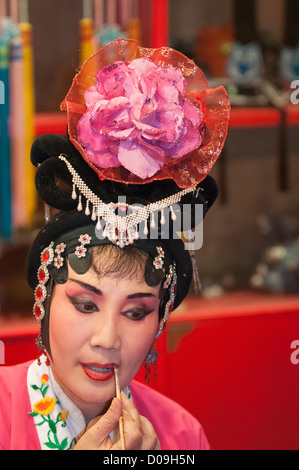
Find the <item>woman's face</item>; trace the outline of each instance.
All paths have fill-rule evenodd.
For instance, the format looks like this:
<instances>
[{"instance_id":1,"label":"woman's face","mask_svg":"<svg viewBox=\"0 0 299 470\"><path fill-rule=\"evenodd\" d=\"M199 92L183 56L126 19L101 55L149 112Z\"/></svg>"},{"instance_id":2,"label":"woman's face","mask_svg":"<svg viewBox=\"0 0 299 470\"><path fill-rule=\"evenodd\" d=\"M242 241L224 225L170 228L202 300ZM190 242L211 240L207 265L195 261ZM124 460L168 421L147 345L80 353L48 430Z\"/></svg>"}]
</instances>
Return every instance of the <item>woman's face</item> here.
<instances>
[{"instance_id":1,"label":"woman's face","mask_svg":"<svg viewBox=\"0 0 299 470\"><path fill-rule=\"evenodd\" d=\"M153 343L158 327L159 291L161 286L149 287L144 281L130 280L108 277L99 278L91 268L85 275L78 275L69 267L68 281L64 284L55 284L50 313L50 340L52 360L51 364L54 376L64 391L83 412L85 416L91 418L104 411L108 403L115 394L115 385L113 367L117 366L119 371L120 388L127 386L139 370Z\"/></svg>"}]
</instances>

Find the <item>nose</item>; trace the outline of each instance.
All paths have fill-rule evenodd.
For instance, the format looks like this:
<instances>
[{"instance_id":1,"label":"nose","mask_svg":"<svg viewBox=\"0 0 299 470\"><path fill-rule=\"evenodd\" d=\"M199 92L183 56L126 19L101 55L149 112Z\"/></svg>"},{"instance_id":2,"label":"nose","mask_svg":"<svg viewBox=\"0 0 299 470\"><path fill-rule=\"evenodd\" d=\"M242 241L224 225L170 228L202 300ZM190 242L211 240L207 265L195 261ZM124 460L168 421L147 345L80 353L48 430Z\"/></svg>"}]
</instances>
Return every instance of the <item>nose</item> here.
<instances>
[{"instance_id":1,"label":"nose","mask_svg":"<svg viewBox=\"0 0 299 470\"><path fill-rule=\"evenodd\" d=\"M114 312L111 308L107 308L103 307L94 318L90 340L90 344L92 348L101 348L107 350L117 350L120 348L121 338L120 340L119 321L119 312Z\"/></svg>"}]
</instances>

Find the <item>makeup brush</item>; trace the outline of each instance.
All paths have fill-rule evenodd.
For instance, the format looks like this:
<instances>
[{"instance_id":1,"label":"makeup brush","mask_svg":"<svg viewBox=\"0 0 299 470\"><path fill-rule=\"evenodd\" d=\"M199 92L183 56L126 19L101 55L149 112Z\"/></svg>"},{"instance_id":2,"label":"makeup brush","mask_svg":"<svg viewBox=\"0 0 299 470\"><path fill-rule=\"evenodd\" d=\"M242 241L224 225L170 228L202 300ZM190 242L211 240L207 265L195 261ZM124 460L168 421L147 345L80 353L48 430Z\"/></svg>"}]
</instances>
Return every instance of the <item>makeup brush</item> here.
<instances>
[{"instance_id":1,"label":"makeup brush","mask_svg":"<svg viewBox=\"0 0 299 470\"><path fill-rule=\"evenodd\" d=\"M123 418L122 414L119 419L119 429L121 441L121 444L122 450L125 450L124 428ZM116 392L116 396L121 402L121 393L119 383L118 371L117 367L114 367L115 380Z\"/></svg>"}]
</instances>

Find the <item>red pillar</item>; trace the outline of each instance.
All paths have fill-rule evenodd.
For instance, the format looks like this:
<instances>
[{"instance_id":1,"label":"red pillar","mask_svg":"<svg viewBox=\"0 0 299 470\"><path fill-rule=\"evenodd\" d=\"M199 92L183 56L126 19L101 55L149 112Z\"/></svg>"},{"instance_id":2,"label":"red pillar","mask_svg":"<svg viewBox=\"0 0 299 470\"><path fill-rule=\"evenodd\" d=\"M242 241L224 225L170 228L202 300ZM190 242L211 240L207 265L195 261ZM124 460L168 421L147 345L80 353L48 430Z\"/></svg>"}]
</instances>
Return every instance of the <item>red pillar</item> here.
<instances>
[{"instance_id":1,"label":"red pillar","mask_svg":"<svg viewBox=\"0 0 299 470\"><path fill-rule=\"evenodd\" d=\"M152 38L152 47L157 48L161 47L168 46L169 38L169 0L152 0L153 7L152 20L153 29Z\"/></svg>"}]
</instances>

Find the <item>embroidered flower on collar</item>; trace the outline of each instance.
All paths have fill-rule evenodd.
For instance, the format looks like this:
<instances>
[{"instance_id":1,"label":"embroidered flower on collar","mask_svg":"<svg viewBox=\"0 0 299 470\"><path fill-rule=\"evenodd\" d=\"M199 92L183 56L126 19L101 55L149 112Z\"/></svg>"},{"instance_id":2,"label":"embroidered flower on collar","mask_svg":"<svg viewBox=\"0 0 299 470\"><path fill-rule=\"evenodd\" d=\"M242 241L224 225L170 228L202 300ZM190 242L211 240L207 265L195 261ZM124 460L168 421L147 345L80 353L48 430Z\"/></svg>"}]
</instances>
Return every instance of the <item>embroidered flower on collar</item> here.
<instances>
[{"instance_id":1,"label":"embroidered flower on collar","mask_svg":"<svg viewBox=\"0 0 299 470\"><path fill-rule=\"evenodd\" d=\"M41 380L42 384L46 384L48 382L49 378L50 377L46 374L43 374L41 378Z\"/></svg>"},{"instance_id":2,"label":"embroidered flower on collar","mask_svg":"<svg viewBox=\"0 0 299 470\"><path fill-rule=\"evenodd\" d=\"M69 413L65 410L61 410L57 415L56 418L50 415L53 413L55 406L58 402L57 398L46 396L49 386L47 383L50 377L46 374L41 375L41 386L34 384L30 386L35 390L39 390L43 398L35 403L33 406L33 412L29 413L30 416L35 417L40 416L41 421L35 423L36 426L48 425L49 429L47 435L48 441L43 443L50 449L67 450L72 446L73 441L68 444L68 437L65 437L60 443L59 441L57 433L59 425L63 428L66 427L66 421Z\"/></svg>"},{"instance_id":3,"label":"embroidered flower on collar","mask_svg":"<svg viewBox=\"0 0 299 470\"><path fill-rule=\"evenodd\" d=\"M46 397L40 400L34 404L33 408L33 412L36 414L45 415L49 415L54 409L55 405L57 401L56 398L54 398L46 396Z\"/></svg>"}]
</instances>

